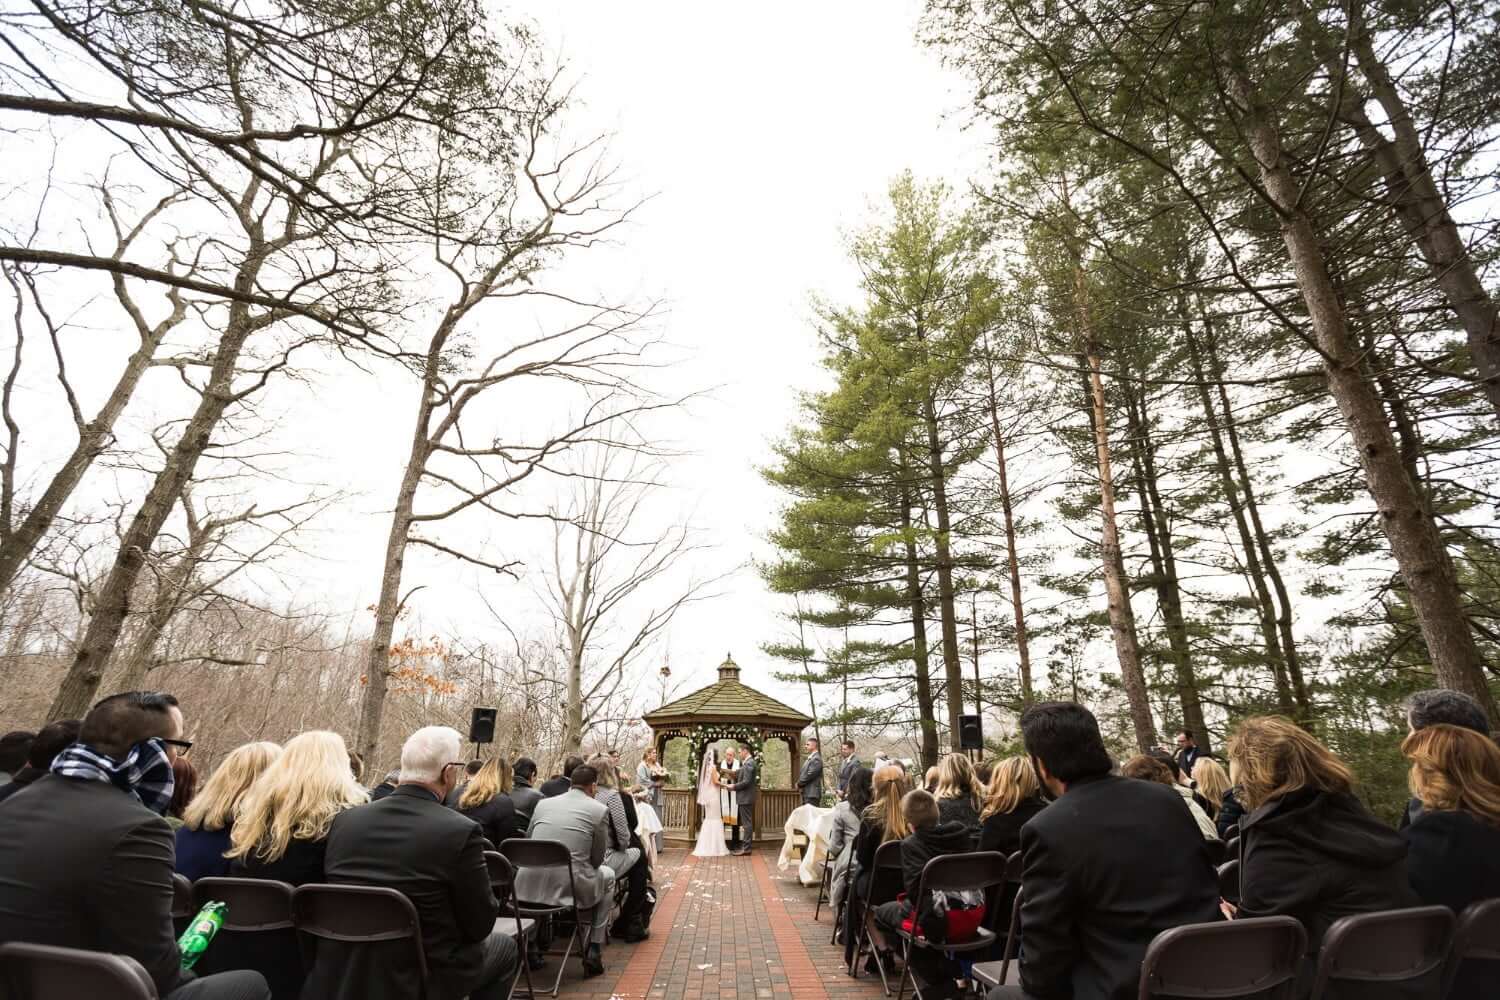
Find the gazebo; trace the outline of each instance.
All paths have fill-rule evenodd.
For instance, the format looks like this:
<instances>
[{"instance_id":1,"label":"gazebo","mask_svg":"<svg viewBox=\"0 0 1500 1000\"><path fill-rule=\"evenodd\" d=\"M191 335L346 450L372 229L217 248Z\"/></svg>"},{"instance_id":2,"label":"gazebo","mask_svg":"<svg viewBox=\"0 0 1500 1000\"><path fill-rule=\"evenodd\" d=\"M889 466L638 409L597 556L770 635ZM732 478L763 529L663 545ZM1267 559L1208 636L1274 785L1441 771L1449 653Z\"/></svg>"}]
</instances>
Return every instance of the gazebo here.
<instances>
[{"instance_id":1,"label":"gazebo","mask_svg":"<svg viewBox=\"0 0 1500 1000\"><path fill-rule=\"evenodd\" d=\"M801 734L813 718L740 682L740 666L729 655L718 669L719 681L642 715L642 720L651 727L659 759L665 761L668 742L687 739L692 777L688 788L664 788L662 821L665 835L672 840L695 840L701 819L692 782L696 780L697 767L707 746L719 740L740 740L750 745L758 757L767 740L784 740L788 746L791 776L799 774ZM795 788L768 788L763 775L756 808L756 839L768 841L782 839L784 822L801 801Z\"/></svg>"}]
</instances>

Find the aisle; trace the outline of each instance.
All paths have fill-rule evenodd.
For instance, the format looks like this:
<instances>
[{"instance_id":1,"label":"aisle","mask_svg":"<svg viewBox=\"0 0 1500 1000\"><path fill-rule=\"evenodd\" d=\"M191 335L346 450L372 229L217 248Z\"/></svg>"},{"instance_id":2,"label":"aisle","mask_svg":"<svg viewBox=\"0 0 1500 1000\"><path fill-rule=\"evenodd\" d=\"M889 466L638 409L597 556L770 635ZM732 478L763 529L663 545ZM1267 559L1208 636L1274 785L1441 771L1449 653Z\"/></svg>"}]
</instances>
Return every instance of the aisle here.
<instances>
[{"instance_id":1,"label":"aisle","mask_svg":"<svg viewBox=\"0 0 1500 1000\"><path fill-rule=\"evenodd\" d=\"M607 974L594 980L582 980L572 960L560 996L582 1000L868 1000L882 997L878 978L849 979L841 963L842 949L828 944L832 917L825 904L816 923L812 919L817 889L799 886L792 870L784 875L776 870L774 852L759 852L750 858L697 859L674 849L659 862L658 883L661 890L651 938L635 946L612 944L606 953Z\"/></svg>"}]
</instances>

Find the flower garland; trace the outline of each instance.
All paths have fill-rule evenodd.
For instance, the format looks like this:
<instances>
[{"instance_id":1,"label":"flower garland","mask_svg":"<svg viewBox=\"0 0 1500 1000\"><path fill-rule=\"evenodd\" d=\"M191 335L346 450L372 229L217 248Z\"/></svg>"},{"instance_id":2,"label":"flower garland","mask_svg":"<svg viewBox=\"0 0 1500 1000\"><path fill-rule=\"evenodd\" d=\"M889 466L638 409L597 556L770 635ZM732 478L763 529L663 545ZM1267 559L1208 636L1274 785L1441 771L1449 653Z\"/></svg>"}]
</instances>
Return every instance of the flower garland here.
<instances>
[{"instance_id":1,"label":"flower garland","mask_svg":"<svg viewBox=\"0 0 1500 1000\"><path fill-rule=\"evenodd\" d=\"M717 723L692 726L686 734L691 746L690 758L692 763L694 776L700 773L703 756L709 744L723 740L733 740L748 745L757 764L763 764L764 738L754 727L742 724Z\"/></svg>"}]
</instances>

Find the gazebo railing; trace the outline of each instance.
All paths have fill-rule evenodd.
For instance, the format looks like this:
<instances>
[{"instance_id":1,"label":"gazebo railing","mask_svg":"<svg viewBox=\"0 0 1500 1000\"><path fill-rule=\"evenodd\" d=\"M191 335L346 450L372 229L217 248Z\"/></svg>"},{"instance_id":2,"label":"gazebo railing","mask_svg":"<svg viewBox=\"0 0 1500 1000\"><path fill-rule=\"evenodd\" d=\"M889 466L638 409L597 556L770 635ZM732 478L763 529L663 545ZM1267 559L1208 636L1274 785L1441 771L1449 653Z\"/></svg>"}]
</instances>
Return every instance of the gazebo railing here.
<instances>
[{"instance_id":1,"label":"gazebo railing","mask_svg":"<svg viewBox=\"0 0 1500 1000\"><path fill-rule=\"evenodd\" d=\"M665 836L669 840L691 843L696 839L698 832L699 810L694 789L685 788L665 788L663 792L663 806L661 819ZM756 840L761 841L781 841L784 837L784 825L789 815L800 803L800 795L796 789L762 789L758 793L756 808Z\"/></svg>"}]
</instances>

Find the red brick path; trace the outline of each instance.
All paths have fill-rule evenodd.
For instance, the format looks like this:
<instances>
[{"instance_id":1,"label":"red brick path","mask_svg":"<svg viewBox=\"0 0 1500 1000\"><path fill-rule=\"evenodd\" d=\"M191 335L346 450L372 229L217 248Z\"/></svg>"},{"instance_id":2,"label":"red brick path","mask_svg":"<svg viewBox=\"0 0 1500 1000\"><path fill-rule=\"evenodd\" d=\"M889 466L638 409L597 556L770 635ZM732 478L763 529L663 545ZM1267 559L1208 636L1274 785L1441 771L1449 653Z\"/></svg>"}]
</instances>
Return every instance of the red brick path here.
<instances>
[{"instance_id":1,"label":"red brick path","mask_svg":"<svg viewBox=\"0 0 1500 1000\"><path fill-rule=\"evenodd\" d=\"M793 870L777 872L773 854L760 852L749 858L694 859L684 851L672 850L657 865L658 904L649 940L633 946L617 942L605 949L606 975L583 981L576 960L570 960L561 995L572 1000L874 1000L882 997L878 978L849 979L843 967L841 947L829 945L832 915L825 903L816 923L812 920L817 889L799 886ZM538 973L539 986L548 970Z\"/></svg>"}]
</instances>

